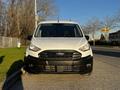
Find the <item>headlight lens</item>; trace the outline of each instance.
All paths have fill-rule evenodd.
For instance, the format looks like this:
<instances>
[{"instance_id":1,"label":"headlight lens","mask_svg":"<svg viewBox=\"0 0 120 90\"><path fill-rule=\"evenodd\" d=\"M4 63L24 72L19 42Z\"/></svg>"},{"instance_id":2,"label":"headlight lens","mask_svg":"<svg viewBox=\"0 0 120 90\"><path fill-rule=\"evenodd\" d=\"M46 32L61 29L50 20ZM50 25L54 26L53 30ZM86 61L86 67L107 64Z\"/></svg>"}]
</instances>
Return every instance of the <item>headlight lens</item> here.
<instances>
[{"instance_id":1,"label":"headlight lens","mask_svg":"<svg viewBox=\"0 0 120 90\"><path fill-rule=\"evenodd\" d=\"M35 52L40 51L38 50L42 50L41 49L32 44L29 46L29 49Z\"/></svg>"},{"instance_id":2,"label":"headlight lens","mask_svg":"<svg viewBox=\"0 0 120 90\"><path fill-rule=\"evenodd\" d=\"M78 49L84 52L90 50L90 46L87 42L85 45Z\"/></svg>"}]
</instances>

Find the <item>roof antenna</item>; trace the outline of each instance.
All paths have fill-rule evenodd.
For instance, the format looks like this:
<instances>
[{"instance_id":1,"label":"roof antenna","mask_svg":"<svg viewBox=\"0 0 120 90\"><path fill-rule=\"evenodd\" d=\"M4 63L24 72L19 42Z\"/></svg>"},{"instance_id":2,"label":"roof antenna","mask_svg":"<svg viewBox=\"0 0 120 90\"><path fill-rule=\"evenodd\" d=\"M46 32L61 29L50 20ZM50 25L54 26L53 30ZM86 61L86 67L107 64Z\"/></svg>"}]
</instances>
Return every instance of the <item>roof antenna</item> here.
<instances>
[{"instance_id":1,"label":"roof antenna","mask_svg":"<svg viewBox=\"0 0 120 90\"><path fill-rule=\"evenodd\" d=\"M58 18L57 17L58 20L58 24L59 22L59 15Z\"/></svg>"}]
</instances>

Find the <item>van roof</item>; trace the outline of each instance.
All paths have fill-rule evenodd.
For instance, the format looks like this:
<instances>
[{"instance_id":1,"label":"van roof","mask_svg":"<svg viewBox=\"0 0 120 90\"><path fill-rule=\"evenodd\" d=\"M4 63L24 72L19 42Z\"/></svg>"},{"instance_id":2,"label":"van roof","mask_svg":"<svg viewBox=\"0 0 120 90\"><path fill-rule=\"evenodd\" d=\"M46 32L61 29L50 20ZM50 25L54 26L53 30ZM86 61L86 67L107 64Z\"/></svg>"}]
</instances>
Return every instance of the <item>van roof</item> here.
<instances>
[{"instance_id":1,"label":"van roof","mask_svg":"<svg viewBox=\"0 0 120 90\"><path fill-rule=\"evenodd\" d=\"M57 20L53 21L43 21L38 24L52 23L62 23L75 24L79 24L76 22L70 21L66 21Z\"/></svg>"}]
</instances>

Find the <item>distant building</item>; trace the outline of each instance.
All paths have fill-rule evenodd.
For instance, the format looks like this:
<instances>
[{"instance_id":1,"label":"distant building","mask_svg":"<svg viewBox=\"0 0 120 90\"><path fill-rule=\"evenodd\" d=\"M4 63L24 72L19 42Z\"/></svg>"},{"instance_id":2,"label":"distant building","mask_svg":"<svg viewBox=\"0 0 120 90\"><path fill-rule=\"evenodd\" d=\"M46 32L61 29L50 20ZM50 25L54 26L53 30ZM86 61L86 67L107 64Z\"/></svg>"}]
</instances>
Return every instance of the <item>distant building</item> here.
<instances>
[{"instance_id":1,"label":"distant building","mask_svg":"<svg viewBox=\"0 0 120 90\"><path fill-rule=\"evenodd\" d=\"M120 30L116 31L118 32L110 33L109 36L109 41L115 44L119 44L120 46Z\"/></svg>"}]
</instances>

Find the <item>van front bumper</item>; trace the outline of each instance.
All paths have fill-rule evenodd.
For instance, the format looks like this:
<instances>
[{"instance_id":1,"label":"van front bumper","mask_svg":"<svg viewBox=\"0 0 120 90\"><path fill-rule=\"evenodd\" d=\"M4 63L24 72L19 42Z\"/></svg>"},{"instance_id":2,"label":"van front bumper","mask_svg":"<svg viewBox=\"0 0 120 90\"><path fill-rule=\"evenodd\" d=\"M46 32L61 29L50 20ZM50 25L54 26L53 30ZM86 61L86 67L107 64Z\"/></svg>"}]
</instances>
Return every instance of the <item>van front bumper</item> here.
<instances>
[{"instance_id":1,"label":"van front bumper","mask_svg":"<svg viewBox=\"0 0 120 90\"><path fill-rule=\"evenodd\" d=\"M89 64L93 62L93 56L89 55L89 56L77 58L67 58L61 57L63 58L41 58L43 57L38 58L30 56L25 57L24 60L25 64L31 64L37 66L45 65L45 66L49 65L47 66L71 66L78 65L83 66Z\"/></svg>"}]
</instances>

